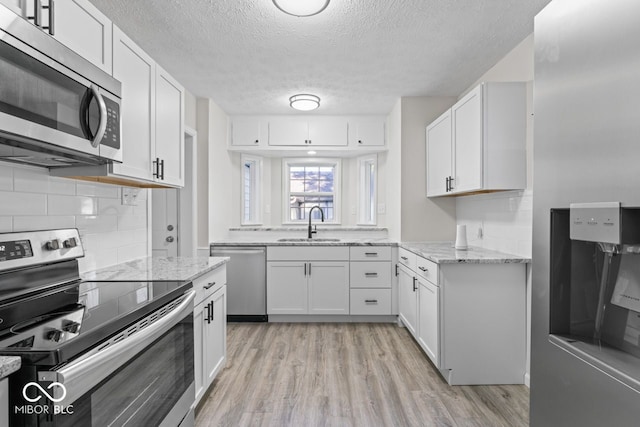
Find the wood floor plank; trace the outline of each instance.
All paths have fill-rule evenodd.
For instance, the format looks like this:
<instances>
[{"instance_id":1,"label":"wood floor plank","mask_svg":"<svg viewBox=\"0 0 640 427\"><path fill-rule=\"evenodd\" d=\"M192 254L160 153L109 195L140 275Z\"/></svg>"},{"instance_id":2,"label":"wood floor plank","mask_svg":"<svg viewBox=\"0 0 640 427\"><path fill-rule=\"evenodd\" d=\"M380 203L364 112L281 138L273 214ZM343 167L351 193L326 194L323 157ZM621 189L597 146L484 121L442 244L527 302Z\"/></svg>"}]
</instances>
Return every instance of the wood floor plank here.
<instances>
[{"instance_id":1,"label":"wood floor plank","mask_svg":"<svg viewBox=\"0 0 640 427\"><path fill-rule=\"evenodd\" d=\"M440 426L447 427L528 426L528 389L523 386L449 386L405 329L393 324L305 324L265 323L255 324L229 323L227 334L228 362L197 410L196 425L200 427L209 426L338 426L342 427L377 426Z\"/></svg>"}]
</instances>

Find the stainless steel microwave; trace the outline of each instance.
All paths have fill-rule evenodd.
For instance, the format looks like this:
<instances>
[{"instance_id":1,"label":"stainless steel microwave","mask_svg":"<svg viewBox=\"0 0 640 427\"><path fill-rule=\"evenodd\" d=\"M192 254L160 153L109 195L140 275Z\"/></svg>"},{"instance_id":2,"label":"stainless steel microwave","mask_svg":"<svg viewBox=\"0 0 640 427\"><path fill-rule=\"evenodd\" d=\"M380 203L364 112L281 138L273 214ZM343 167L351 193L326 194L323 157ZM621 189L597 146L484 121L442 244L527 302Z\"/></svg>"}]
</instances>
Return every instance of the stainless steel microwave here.
<instances>
[{"instance_id":1,"label":"stainless steel microwave","mask_svg":"<svg viewBox=\"0 0 640 427\"><path fill-rule=\"evenodd\" d=\"M32 164L51 168L82 164L100 164L122 161L120 106L121 102L121 83L6 7L0 4L0 145L0 160Z\"/></svg>"}]
</instances>

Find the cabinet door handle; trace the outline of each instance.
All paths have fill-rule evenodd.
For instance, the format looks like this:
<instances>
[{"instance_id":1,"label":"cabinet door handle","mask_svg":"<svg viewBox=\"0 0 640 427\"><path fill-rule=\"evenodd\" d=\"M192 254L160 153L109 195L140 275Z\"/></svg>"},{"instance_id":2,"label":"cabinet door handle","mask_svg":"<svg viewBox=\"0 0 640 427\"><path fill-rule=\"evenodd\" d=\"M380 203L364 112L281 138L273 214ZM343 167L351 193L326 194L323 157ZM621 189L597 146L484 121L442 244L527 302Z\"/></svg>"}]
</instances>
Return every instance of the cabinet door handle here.
<instances>
[{"instance_id":1,"label":"cabinet door handle","mask_svg":"<svg viewBox=\"0 0 640 427\"><path fill-rule=\"evenodd\" d=\"M42 9L48 9L49 20L49 24L48 26L44 26L43 29L47 29L49 33L49 34L53 36L55 32L55 28L54 24L55 16L54 7L55 3L54 0L49 0L49 2L48 6L42 6Z\"/></svg>"},{"instance_id":2,"label":"cabinet door handle","mask_svg":"<svg viewBox=\"0 0 640 427\"><path fill-rule=\"evenodd\" d=\"M257 138L254 143L257 144L259 144L259 140Z\"/></svg>"},{"instance_id":3,"label":"cabinet door handle","mask_svg":"<svg viewBox=\"0 0 640 427\"><path fill-rule=\"evenodd\" d=\"M399 274L399 270L398 272L399 266L397 263L395 266L395 276L397 277Z\"/></svg>"},{"instance_id":4,"label":"cabinet door handle","mask_svg":"<svg viewBox=\"0 0 640 427\"><path fill-rule=\"evenodd\" d=\"M377 304L378 302L378 300L376 299L369 299L364 301L366 302L364 303L369 304Z\"/></svg>"},{"instance_id":5,"label":"cabinet door handle","mask_svg":"<svg viewBox=\"0 0 640 427\"><path fill-rule=\"evenodd\" d=\"M211 320L211 309L210 304L207 304L206 308L207 310L207 316L205 320L206 320L207 324L210 324Z\"/></svg>"},{"instance_id":6,"label":"cabinet door handle","mask_svg":"<svg viewBox=\"0 0 640 427\"><path fill-rule=\"evenodd\" d=\"M215 312L214 301L211 301L209 304L211 308L211 320L214 321L215 321Z\"/></svg>"},{"instance_id":7,"label":"cabinet door handle","mask_svg":"<svg viewBox=\"0 0 640 427\"><path fill-rule=\"evenodd\" d=\"M420 266L421 267L418 267L421 271L426 272L428 272L428 269L424 267Z\"/></svg>"},{"instance_id":8,"label":"cabinet door handle","mask_svg":"<svg viewBox=\"0 0 640 427\"><path fill-rule=\"evenodd\" d=\"M159 168L160 160L158 157L152 162L153 164L154 170L152 175L156 178L159 178Z\"/></svg>"},{"instance_id":9,"label":"cabinet door handle","mask_svg":"<svg viewBox=\"0 0 640 427\"><path fill-rule=\"evenodd\" d=\"M307 276L307 263L304 263L304 275Z\"/></svg>"},{"instance_id":10,"label":"cabinet door handle","mask_svg":"<svg viewBox=\"0 0 640 427\"><path fill-rule=\"evenodd\" d=\"M309 263L309 271L308 269L309 273L309 276L311 276L311 263Z\"/></svg>"},{"instance_id":11,"label":"cabinet door handle","mask_svg":"<svg viewBox=\"0 0 640 427\"><path fill-rule=\"evenodd\" d=\"M358 140L358 142L359 144L363 144L362 140Z\"/></svg>"},{"instance_id":12,"label":"cabinet door handle","mask_svg":"<svg viewBox=\"0 0 640 427\"><path fill-rule=\"evenodd\" d=\"M33 1L34 15L32 16L27 16L28 21L29 20L33 20L35 25L38 27L41 27L42 12L42 8L41 1L39 0L35 0Z\"/></svg>"},{"instance_id":13,"label":"cabinet door handle","mask_svg":"<svg viewBox=\"0 0 640 427\"><path fill-rule=\"evenodd\" d=\"M378 256L378 253L376 252L365 252L365 256Z\"/></svg>"},{"instance_id":14,"label":"cabinet door handle","mask_svg":"<svg viewBox=\"0 0 640 427\"><path fill-rule=\"evenodd\" d=\"M161 161L160 159L160 166L161 170L159 179L163 180L165 179L164 172L165 171L164 166L165 162L163 158Z\"/></svg>"},{"instance_id":15,"label":"cabinet door handle","mask_svg":"<svg viewBox=\"0 0 640 427\"><path fill-rule=\"evenodd\" d=\"M449 177L449 191L451 191L455 189L453 186L453 183L455 179L453 177Z\"/></svg>"},{"instance_id":16,"label":"cabinet door handle","mask_svg":"<svg viewBox=\"0 0 640 427\"><path fill-rule=\"evenodd\" d=\"M378 273L374 272L366 272L365 275L367 277L377 277L378 275Z\"/></svg>"},{"instance_id":17,"label":"cabinet door handle","mask_svg":"<svg viewBox=\"0 0 640 427\"><path fill-rule=\"evenodd\" d=\"M400 258L405 261L408 261L408 257L401 256Z\"/></svg>"},{"instance_id":18,"label":"cabinet door handle","mask_svg":"<svg viewBox=\"0 0 640 427\"><path fill-rule=\"evenodd\" d=\"M204 286L204 289L207 290L214 286L215 286L216 282L214 281L215 282L211 282Z\"/></svg>"},{"instance_id":19,"label":"cabinet door handle","mask_svg":"<svg viewBox=\"0 0 640 427\"><path fill-rule=\"evenodd\" d=\"M416 285L417 279L416 277L413 277L413 291L415 292L417 289Z\"/></svg>"}]
</instances>

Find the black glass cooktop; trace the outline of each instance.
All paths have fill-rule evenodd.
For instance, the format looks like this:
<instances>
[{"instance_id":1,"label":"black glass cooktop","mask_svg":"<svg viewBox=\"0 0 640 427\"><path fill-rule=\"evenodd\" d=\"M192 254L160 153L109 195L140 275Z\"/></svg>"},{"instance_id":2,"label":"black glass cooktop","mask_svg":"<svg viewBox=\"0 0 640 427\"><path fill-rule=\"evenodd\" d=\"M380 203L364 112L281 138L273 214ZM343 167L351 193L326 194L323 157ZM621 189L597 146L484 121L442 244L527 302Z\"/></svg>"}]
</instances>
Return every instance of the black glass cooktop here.
<instances>
[{"instance_id":1,"label":"black glass cooktop","mask_svg":"<svg viewBox=\"0 0 640 427\"><path fill-rule=\"evenodd\" d=\"M181 295L193 286L190 282L176 281L156 281L144 282L140 281L122 282L87 281L61 287L44 295L40 298L33 296L27 301L14 301L15 309L20 310L20 304L50 305L50 310L43 314L20 322L0 332L0 354L20 354L25 363L54 365L64 362L85 351Z\"/></svg>"}]
</instances>

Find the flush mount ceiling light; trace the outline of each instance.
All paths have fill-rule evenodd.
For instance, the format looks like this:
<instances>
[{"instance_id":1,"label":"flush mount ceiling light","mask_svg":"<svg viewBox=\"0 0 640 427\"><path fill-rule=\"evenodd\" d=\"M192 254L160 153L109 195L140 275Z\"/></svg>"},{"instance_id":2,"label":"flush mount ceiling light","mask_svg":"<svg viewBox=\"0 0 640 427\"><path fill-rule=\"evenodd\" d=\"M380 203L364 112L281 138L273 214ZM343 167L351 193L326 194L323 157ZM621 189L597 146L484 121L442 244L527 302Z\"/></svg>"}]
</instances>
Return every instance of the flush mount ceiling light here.
<instances>
[{"instance_id":1,"label":"flush mount ceiling light","mask_svg":"<svg viewBox=\"0 0 640 427\"><path fill-rule=\"evenodd\" d=\"M272 0L276 7L287 14L299 17L306 17L315 15L323 11L329 5L329 0Z\"/></svg>"},{"instance_id":2,"label":"flush mount ceiling light","mask_svg":"<svg viewBox=\"0 0 640 427\"><path fill-rule=\"evenodd\" d=\"M309 94L298 94L290 97L289 99L291 107L297 110L304 111L308 111L313 110L318 108L320 104L320 98L317 96Z\"/></svg>"}]
</instances>

